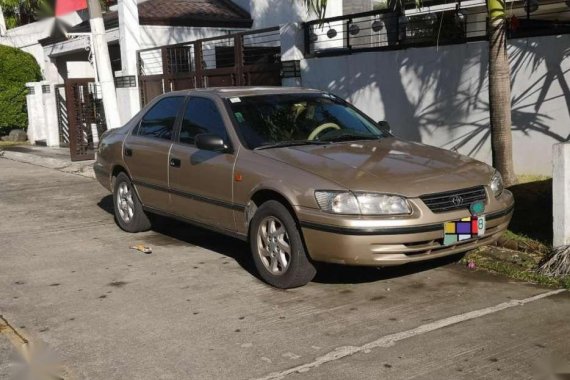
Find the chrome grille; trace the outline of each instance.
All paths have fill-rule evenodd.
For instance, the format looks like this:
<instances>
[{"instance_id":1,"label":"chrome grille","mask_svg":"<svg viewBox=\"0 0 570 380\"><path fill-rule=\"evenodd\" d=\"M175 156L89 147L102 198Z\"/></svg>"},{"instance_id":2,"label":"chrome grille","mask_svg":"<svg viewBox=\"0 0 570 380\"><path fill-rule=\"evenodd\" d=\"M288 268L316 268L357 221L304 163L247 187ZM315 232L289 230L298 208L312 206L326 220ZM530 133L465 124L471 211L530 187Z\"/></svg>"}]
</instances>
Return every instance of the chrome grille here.
<instances>
[{"instance_id":1,"label":"chrome grille","mask_svg":"<svg viewBox=\"0 0 570 380\"><path fill-rule=\"evenodd\" d=\"M467 208L475 201L486 201L486 193L483 186L476 187L446 192L423 195L420 198L432 212L437 213L445 212Z\"/></svg>"}]
</instances>

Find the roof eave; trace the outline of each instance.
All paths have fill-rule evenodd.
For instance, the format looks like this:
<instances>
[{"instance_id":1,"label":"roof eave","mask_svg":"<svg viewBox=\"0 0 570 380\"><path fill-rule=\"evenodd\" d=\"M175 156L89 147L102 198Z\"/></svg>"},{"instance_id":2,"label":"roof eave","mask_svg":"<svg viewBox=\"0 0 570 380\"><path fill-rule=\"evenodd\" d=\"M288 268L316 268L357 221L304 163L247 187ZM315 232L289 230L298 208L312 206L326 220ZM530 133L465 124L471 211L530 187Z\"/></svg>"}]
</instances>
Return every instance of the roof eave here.
<instances>
[{"instance_id":1,"label":"roof eave","mask_svg":"<svg viewBox=\"0 0 570 380\"><path fill-rule=\"evenodd\" d=\"M225 20L221 19L195 18L191 17L183 18L167 18L169 17L160 18L152 17L148 18L144 17L139 17L140 25L158 25L163 26L186 27L220 27L243 28L251 28L254 20L248 19L235 19Z\"/></svg>"}]
</instances>

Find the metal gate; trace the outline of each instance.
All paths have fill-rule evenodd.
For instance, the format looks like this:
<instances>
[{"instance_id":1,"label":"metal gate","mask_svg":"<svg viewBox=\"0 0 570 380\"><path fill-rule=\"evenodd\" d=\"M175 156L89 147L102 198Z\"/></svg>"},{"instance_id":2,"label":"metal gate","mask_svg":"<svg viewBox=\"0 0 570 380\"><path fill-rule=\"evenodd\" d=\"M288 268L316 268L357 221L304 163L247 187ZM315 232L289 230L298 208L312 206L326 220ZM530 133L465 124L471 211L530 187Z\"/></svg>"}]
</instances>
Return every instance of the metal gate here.
<instances>
[{"instance_id":1,"label":"metal gate","mask_svg":"<svg viewBox=\"0 0 570 380\"><path fill-rule=\"evenodd\" d=\"M139 84L141 97L141 102L143 106L155 97L164 93L177 90L207 87L257 85L281 85L280 35L278 27L269 28L210 38L203 39L192 42L141 50L138 53Z\"/></svg>"},{"instance_id":2,"label":"metal gate","mask_svg":"<svg viewBox=\"0 0 570 380\"><path fill-rule=\"evenodd\" d=\"M65 91L70 153L72 161L89 160L94 159L94 154L99 138L107 128L104 115L101 90L99 85L92 78L84 78L82 79L69 79L65 81Z\"/></svg>"}]
</instances>

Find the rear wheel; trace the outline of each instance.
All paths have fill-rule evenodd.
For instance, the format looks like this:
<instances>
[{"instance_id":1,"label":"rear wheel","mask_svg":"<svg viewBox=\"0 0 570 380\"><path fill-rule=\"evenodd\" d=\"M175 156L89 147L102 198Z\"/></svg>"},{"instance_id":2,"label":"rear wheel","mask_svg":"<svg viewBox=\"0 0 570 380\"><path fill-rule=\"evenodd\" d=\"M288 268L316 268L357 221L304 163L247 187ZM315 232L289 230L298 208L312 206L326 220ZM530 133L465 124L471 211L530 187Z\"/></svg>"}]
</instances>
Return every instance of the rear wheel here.
<instances>
[{"instance_id":1,"label":"rear wheel","mask_svg":"<svg viewBox=\"0 0 570 380\"><path fill-rule=\"evenodd\" d=\"M130 178L124 173L119 173L115 179L113 196L115 219L120 228L128 232L132 232L133 233L147 231L151 228L150 220L143 210L142 205L136 193Z\"/></svg>"},{"instance_id":2,"label":"rear wheel","mask_svg":"<svg viewBox=\"0 0 570 380\"><path fill-rule=\"evenodd\" d=\"M307 256L299 230L290 212L280 203L276 201L268 201L259 207L251 222L250 231L250 242L251 250L256 267L261 277L268 283L279 288L292 288L301 286L306 284L314 278L316 271Z\"/></svg>"}]
</instances>

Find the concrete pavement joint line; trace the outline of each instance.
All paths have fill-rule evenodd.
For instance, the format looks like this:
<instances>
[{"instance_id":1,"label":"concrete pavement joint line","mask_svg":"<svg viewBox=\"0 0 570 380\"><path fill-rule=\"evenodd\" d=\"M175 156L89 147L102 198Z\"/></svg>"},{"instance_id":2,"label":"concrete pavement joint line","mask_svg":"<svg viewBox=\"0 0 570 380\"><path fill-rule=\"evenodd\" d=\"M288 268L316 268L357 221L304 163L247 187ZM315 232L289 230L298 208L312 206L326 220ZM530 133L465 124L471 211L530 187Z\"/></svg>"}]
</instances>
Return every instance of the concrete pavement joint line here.
<instances>
[{"instance_id":1,"label":"concrete pavement joint line","mask_svg":"<svg viewBox=\"0 0 570 380\"><path fill-rule=\"evenodd\" d=\"M6 319L3 315L0 315L0 323L5 325L9 332L19 339L21 344L27 344L28 340L17 331Z\"/></svg>"},{"instance_id":2,"label":"concrete pavement joint line","mask_svg":"<svg viewBox=\"0 0 570 380\"><path fill-rule=\"evenodd\" d=\"M320 357L311 362L307 363L279 372L274 372L262 377L255 380L277 380L282 379L289 375L297 373L305 373L324 364L338 360L362 352L367 353L376 348L393 346L396 342L437 330L449 326L481 317L514 307L519 306L561 293L566 291L565 288L544 293L539 294L535 296L520 300L513 300L489 307L453 316L419 326L409 330L385 336L361 346L347 346L339 347Z\"/></svg>"},{"instance_id":3,"label":"concrete pavement joint line","mask_svg":"<svg viewBox=\"0 0 570 380\"><path fill-rule=\"evenodd\" d=\"M0 329L0 334L6 335L18 354L30 367L33 362L34 348L39 347L26 338L16 329L12 326L4 316L0 314L0 327L5 327ZM67 377L61 375L60 373L68 374L72 373L63 366L60 365L53 368L48 368L50 372L46 372L46 379L63 380Z\"/></svg>"},{"instance_id":4,"label":"concrete pavement joint line","mask_svg":"<svg viewBox=\"0 0 570 380\"><path fill-rule=\"evenodd\" d=\"M29 363L29 351L28 353L29 345L29 340L24 337L20 332L15 329L3 315L0 315L0 327L5 327L0 329L0 334L4 334L12 345L16 350L21 357Z\"/></svg>"}]
</instances>

